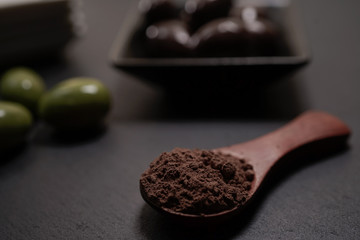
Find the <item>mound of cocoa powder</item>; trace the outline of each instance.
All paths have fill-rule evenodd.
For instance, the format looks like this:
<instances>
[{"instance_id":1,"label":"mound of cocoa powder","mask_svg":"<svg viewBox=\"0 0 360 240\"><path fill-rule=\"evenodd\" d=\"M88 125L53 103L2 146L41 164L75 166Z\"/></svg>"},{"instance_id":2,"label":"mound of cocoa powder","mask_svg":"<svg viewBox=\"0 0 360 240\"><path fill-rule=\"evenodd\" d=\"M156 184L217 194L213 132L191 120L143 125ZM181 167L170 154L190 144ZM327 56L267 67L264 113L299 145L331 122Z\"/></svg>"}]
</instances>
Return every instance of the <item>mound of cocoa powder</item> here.
<instances>
[{"instance_id":1,"label":"mound of cocoa powder","mask_svg":"<svg viewBox=\"0 0 360 240\"><path fill-rule=\"evenodd\" d=\"M226 210L242 205L247 199L251 184L254 178L254 172L252 166L248 164L242 159L208 150L195 150L176 148L171 151L163 153L150 164L150 168L143 173L140 180L142 191L152 203L161 208L166 208L177 212L200 215L217 213Z\"/></svg>"}]
</instances>

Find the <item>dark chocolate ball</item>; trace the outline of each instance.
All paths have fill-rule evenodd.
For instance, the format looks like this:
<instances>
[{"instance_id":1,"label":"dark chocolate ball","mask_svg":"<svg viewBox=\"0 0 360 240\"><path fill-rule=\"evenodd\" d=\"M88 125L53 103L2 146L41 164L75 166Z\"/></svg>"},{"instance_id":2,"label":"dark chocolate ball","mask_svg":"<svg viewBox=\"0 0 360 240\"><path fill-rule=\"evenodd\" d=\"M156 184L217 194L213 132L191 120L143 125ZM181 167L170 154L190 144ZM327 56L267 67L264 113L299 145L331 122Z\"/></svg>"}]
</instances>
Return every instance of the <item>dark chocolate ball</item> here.
<instances>
[{"instance_id":1,"label":"dark chocolate ball","mask_svg":"<svg viewBox=\"0 0 360 240\"><path fill-rule=\"evenodd\" d=\"M194 31L206 23L216 18L226 17L232 4L232 0L187 0L185 3L183 16L185 21L187 22L190 27L192 31Z\"/></svg>"},{"instance_id":2,"label":"dark chocolate ball","mask_svg":"<svg viewBox=\"0 0 360 240\"><path fill-rule=\"evenodd\" d=\"M190 35L186 27L185 23L179 20L167 20L165 21L161 21L149 26L146 30L146 38L147 46L150 55L157 57L186 57L192 54L192 50L189 44L190 39Z\"/></svg>"},{"instance_id":3,"label":"dark chocolate ball","mask_svg":"<svg viewBox=\"0 0 360 240\"><path fill-rule=\"evenodd\" d=\"M244 21L239 18L223 18L214 20L201 27L192 37L191 43L197 54L204 57L233 57L256 56L265 56L276 55L278 49L277 46L277 42L278 32L272 23L266 20L260 19L252 21Z\"/></svg>"},{"instance_id":4,"label":"dark chocolate ball","mask_svg":"<svg viewBox=\"0 0 360 240\"><path fill-rule=\"evenodd\" d=\"M220 18L222 19L217 19L210 22L201 27L192 37L191 41L194 48L199 56L208 57L227 57L242 56L246 54L246 37L244 24L242 20L238 18Z\"/></svg>"},{"instance_id":5,"label":"dark chocolate ball","mask_svg":"<svg viewBox=\"0 0 360 240\"><path fill-rule=\"evenodd\" d=\"M278 49L277 45L279 38L279 32L275 25L271 21L264 19L260 19L249 20L251 19L245 20L244 19L245 35L247 43L247 56L268 56L277 55Z\"/></svg>"},{"instance_id":6,"label":"dark chocolate ball","mask_svg":"<svg viewBox=\"0 0 360 240\"><path fill-rule=\"evenodd\" d=\"M167 19L177 18L178 13L175 4L170 0L140 0L138 6L139 11L143 14L145 15L146 20L147 24L151 24L155 22Z\"/></svg>"},{"instance_id":7,"label":"dark chocolate ball","mask_svg":"<svg viewBox=\"0 0 360 240\"><path fill-rule=\"evenodd\" d=\"M229 13L230 16L239 18L244 22L245 32L248 47L247 48L247 56L266 56L275 55L278 53L279 47L278 45L280 36L279 33L279 29L276 25L271 19L269 13L267 9L263 7L247 6L235 6Z\"/></svg>"},{"instance_id":8,"label":"dark chocolate ball","mask_svg":"<svg viewBox=\"0 0 360 240\"><path fill-rule=\"evenodd\" d=\"M269 19L270 17L270 15L267 9L268 8L263 7L247 6L234 6L230 9L229 14L229 16L232 17L238 17L245 21L247 20L254 19Z\"/></svg>"}]
</instances>

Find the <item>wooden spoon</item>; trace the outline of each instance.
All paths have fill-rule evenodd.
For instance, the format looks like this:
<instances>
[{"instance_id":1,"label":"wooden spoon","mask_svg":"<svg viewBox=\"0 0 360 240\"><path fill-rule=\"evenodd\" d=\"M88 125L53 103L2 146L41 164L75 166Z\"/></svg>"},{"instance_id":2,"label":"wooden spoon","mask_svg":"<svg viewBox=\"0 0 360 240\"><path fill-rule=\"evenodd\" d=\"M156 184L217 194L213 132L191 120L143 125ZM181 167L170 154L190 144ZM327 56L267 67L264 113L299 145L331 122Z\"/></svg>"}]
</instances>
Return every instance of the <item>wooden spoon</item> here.
<instances>
[{"instance_id":1,"label":"wooden spoon","mask_svg":"<svg viewBox=\"0 0 360 240\"><path fill-rule=\"evenodd\" d=\"M343 146L350 134L350 129L341 121L337 118L329 114L323 112L309 111L301 115L286 125L279 129L263 136L250 141L226 147L214 149L214 151L232 155L244 159L253 166L255 177L250 190L248 198L244 205L239 206L232 209L212 214L205 214L199 215L176 212L169 209L156 206L147 196L141 184L140 189L142 196L147 203L157 210L168 215L189 223L206 222L217 222L239 213L250 201L258 190L265 178L279 160L287 156L295 157L295 155L304 154L325 153L332 152L339 147Z\"/></svg>"}]
</instances>

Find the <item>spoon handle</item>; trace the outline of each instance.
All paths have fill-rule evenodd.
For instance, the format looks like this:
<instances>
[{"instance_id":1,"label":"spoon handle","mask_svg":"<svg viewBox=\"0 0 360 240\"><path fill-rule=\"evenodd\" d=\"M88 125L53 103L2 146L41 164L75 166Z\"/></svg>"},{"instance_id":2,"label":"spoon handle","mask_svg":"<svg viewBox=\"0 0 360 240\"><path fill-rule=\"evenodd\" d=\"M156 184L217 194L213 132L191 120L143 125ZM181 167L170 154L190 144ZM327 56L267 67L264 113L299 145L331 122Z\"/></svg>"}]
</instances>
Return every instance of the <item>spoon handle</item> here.
<instances>
[{"instance_id":1,"label":"spoon handle","mask_svg":"<svg viewBox=\"0 0 360 240\"><path fill-rule=\"evenodd\" d=\"M277 130L263 136L247 142L238 144L223 148L217 149L224 153L229 153L245 159L252 165L256 174L255 190L258 187L268 172L279 159L292 152L304 146L310 147L314 146L314 150L318 152L332 150L333 147L343 144L350 134L350 130L347 125L337 118L325 112L309 111L302 114L289 123Z\"/></svg>"}]
</instances>

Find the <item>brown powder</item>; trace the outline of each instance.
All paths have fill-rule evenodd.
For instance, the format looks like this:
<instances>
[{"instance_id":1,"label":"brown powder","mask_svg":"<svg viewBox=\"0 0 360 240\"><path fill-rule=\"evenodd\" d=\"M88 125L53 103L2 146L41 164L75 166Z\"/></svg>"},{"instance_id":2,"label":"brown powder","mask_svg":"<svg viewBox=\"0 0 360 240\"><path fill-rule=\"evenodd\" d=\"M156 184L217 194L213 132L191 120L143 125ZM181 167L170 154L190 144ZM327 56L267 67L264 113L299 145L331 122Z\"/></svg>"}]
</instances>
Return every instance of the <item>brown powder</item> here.
<instances>
[{"instance_id":1,"label":"brown powder","mask_svg":"<svg viewBox=\"0 0 360 240\"><path fill-rule=\"evenodd\" d=\"M234 208L241 205L247 200L249 191L254 177L252 166L248 164L242 159L208 150L193 150L176 148L169 152L163 153L150 164L150 168L143 173L140 180L143 192L152 203L159 207L169 209L173 211L189 214L211 214Z\"/></svg>"}]
</instances>

